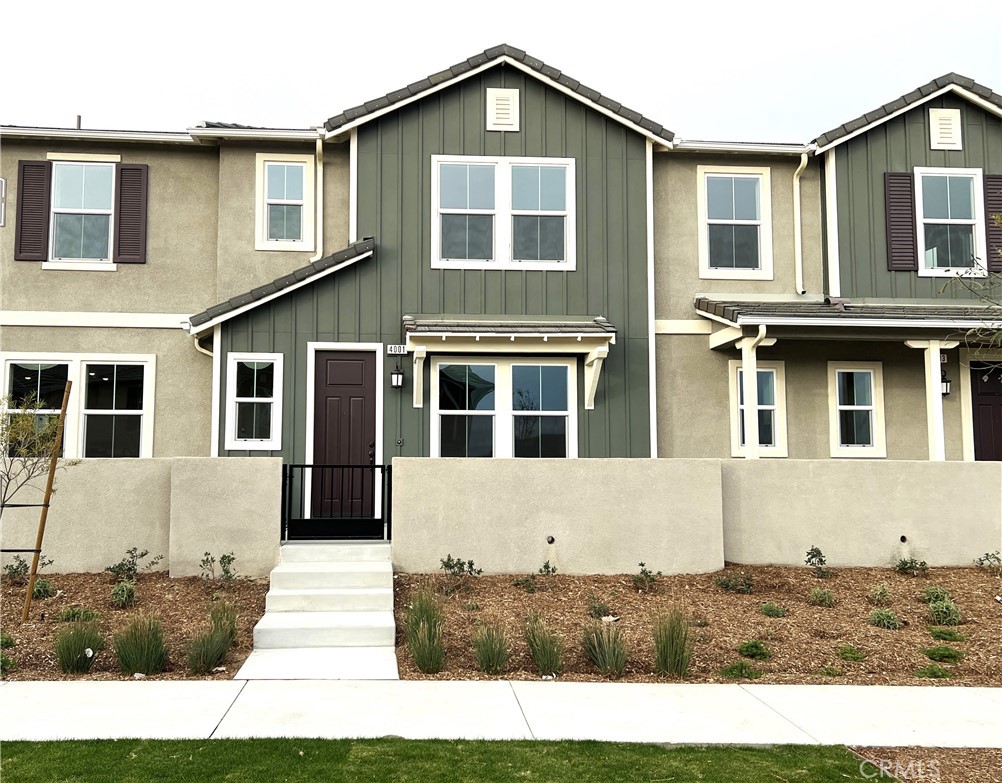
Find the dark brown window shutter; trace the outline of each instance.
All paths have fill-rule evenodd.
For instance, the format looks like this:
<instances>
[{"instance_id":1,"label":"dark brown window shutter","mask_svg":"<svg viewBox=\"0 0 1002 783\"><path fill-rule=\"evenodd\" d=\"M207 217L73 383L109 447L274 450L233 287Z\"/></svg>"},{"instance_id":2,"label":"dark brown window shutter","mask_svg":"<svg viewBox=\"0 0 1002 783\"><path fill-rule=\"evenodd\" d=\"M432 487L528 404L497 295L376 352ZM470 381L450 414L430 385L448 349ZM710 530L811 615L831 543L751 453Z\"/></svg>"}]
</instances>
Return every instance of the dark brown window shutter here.
<instances>
[{"instance_id":1,"label":"dark brown window shutter","mask_svg":"<svg viewBox=\"0 0 1002 783\"><path fill-rule=\"evenodd\" d=\"M18 198L15 229L15 260L30 261L45 261L48 257L51 165L50 161L19 161Z\"/></svg>"},{"instance_id":2,"label":"dark brown window shutter","mask_svg":"<svg viewBox=\"0 0 1002 783\"><path fill-rule=\"evenodd\" d=\"M989 272L1002 272L1002 175L998 174L984 175L984 199L986 218L987 250L987 267Z\"/></svg>"},{"instance_id":3,"label":"dark brown window shutter","mask_svg":"<svg viewBox=\"0 0 1002 783\"><path fill-rule=\"evenodd\" d=\"M115 222L114 261L118 263L146 263L146 255L148 166L144 164L116 164L117 176Z\"/></svg>"},{"instance_id":4,"label":"dark brown window shutter","mask_svg":"<svg viewBox=\"0 0 1002 783\"><path fill-rule=\"evenodd\" d=\"M916 236L916 221L913 173L885 172L885 181L886 231L887 237L887 268L891 271L918 271L918 260Z\"/></svg>"}]
</instances>

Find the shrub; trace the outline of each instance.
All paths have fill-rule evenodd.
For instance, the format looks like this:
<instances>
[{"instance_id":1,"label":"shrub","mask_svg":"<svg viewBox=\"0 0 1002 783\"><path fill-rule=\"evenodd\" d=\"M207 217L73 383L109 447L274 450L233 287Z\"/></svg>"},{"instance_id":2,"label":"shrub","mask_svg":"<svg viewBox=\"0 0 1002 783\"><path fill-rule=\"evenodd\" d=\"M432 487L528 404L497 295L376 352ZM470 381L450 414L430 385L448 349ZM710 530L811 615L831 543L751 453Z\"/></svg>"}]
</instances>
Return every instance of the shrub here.
<instances>
[{"instance_id":1,"label":"shrub","mask_svg":"<svg viewBox=\"0 0 1002 783\"><path fill-rule=\"evenodd\" d=\"M13 658L4 653L0 653L0 676L3 676L16 667L16 663Z\"/></svg>"},{"instance_id":2,"label":"shrub","mask_svg":"<svg viewBox=\"0 0 1002 783\"><path fill-rule=\"evenodd\" d=\"M946 589L938 586L929 586L924 588L923 593L923 600L928 604L942 602L951 600L949 593Z\"/></svg>"},{"instance_id":3,"label":"shrub","mask_svg":"<svg viewBox=\"0 0 1002 783\"><path fill-rule=\"evenodd\" d=\"M114 637L115 650L122 673L131 675L136 673L153 674L163 671L167 660L168 652L160 622L155 618L141 616L135 619L120 633Z\"/></svg>"},{"instance_id":4,"label":"shrub","mask_svg":"<svg viewBox=\"0 0 1002 783\"><path fill-rule=\"evenodd\" d=\"M987 552L973 561L976 567L987 570L996 576L1002 576L1002 551L998 550L992 553Z\"/></svg>"},{"instance_id":5,"label":"shrub","mask_svg":"<svg viewBox=\"0 0 1002 783\"><path fill-rule=\"evenodd\" d=\"M746 660L741 660L727 666L720 670L721 675L729 679L756 679L762 676L763 672L755 667Z\"/></svg>"},{"instance_id":6,"label":"shrub","mask_svg":"<svg viewBox=\"0 0 1002 783\"><path fill-rule=\"evenodd\" d=\"M551 576L555 575L558 571L557 567L550 564L550 563L547 559L539 569L538 573L543 576Z\"/></svg>"},{"instance_id":7,"label":"shrub","mask_svg":"<svg viewBox=\"0 0 1002 783\"><path fill-rule=\"evenodd\" d=\"M925 648L921 651L930 659L940 663L958 663L963 657L963 653L951 647L943 645L930 648Z\"/></svg>"},{"instance_id":8,"label":"shrub","mask_svg":"<svg viewBox=\"0 0 1002 783\"><path fill-rule=\"evenodd\" d=\"M762 661L770 659L772 654L766 644L759 640L752 640L741 644L737 649L741 656Z\"/></svg>"},{"instance_id":9,"label":"shrub","mask_svg":"<svg viewBox=\"0 0 1002 783\"><path fill-rule=\"evenodd\" d=\"M111 603L117 608L123 609L134 606L136 602L136 588L134 582L124 580L117 583L112 590L111 595Z\"/></svg>"},{"instance_id":10,"label":"shrub","mask_svg":"<svg viewBox=\"0 0 1002 783\"><path fill-rule=\"evenodd\" d=\"M623 674L627 660L627 650L617 626L611 623L601 623L589 627L584 630L582 638L582 643L586 656L603 674L617 678Z\"/></svg>"},{"instance_id":11,"label":"shrub","mask_svg":"<svg viewBox=\"0 0 1002 783\"><path fill-rule=\"evenodd\" d=\"M653 631L654 639L654 656L655 670L657 674L681 678L685 677L690 666L694 645L687 618L679 607L671 607L666 614L661 615L656 618Z\"/></svg>"},{"instance_id":12,"label":"shrub","mask_svg":"<svg viewBox=\"0 0 1002 783\"><path fill-rule=\"evenodd\" d=\"M731 572L715 578L714 581L716 585L728 592L733 592L741 594L750 594L753 590L753 579L752 575L741 572L737 574Z\"/></svg>"},{"instance_id":13,"label":"shrub","mask_svg":"<svg viewBox=\"0 0 1002 783\"><path fill-rule=\"evenodd\" d=\"M820 672L822 676L833 678L842 676L843 672L841 668L836 666L826 666L821 668Z\"/></svg>"},{"instance_id":14,"label":"shrub","mask_svg":"<svg viewBox=\"0 0 1002 783\"><path fill-rule=\"evenodd\" d=\"M430 622L421 621L417 625L408 628L407 636L408 646L417 667L422 673L433 674L441 672L444 666L445 655L440 622Z\"/></svg>"},{"instance_id":15,"label":"shrub","mask_svg":"<svg viewBox=\"0 0 1002 783\"><path fill-rule=\"evenodd\" d=\"M599 621L604 617L608 616L612 616L612 610L605 602L598 598L596 594L592 592L588 598L588 616Z\"/></svg>"},{"instance_id":16,"label":"shrub","mask_svg":"<svg viewBox=\"0 0 1002 783\"><path fill-rule=\"evenodd\" d=\"M837 656L843 660L853 662L861 662L867 657L865 653L854 646L850 645L842 645L836 652Z\"/></svg>"},{"instance_id":17,"label":"shrub","mask_svg":"<svg viewBox=\"0 0 1002 783\"><path fill-rule=\"evenodd\" d=\"M236 608L225 602L221 602L213 605L210 609L210 617L211 631L221 634L226 637L228 646L235 642L237 633L237 613Z\"/></svg>"},{"instance_id":18,"label":"shrub","mask_svg":"<svg viewBox=\"0 0 1002 783\"><path fill-rule=\"evenodd\" d=\"M56 591L51 582L47 579L43 578L38 578L35 582L32 589L32 598L36 600L42 600L50 598L56 595Z\"/></svg>"},{"instance_id":19,"label":"shrub","mask_svg":"<svg viewBox=\"0 0 1002 783\"><path fill-rule=\"evenodd\" d=\"M476 602L470 602L465 605L465 609L470 612L479 611L481 606Z\"/></svg>"},{"instance_id":20,"label":"shrub","mask_svg":"<svg viewBox=\"0 0 1002 783\"><path fill-rule=\"evenodd\" d=\"M784 608L773 603L763 603L760 609L761 614L773 618L781 618L786 616L787 612Z\"/></svg>"},{"instance_id":21,"label":"shrub","mask_svg":"<svg viewBox=\"0 0 1002 783\"><path fill-rule=\"evenodd\" d=\"M535 574L531 574L524 577L515 579L513 583L515 587L519 587L528 593L535 593L537 589L536 576Z\"/></svg>"},{"instance_id":22,"label":"shrub","mask_svg":"<svg viewBox=\"0 0 1002 783\"><path fill-rule=\"evenodd\" d=\"M877 606L887 606L891 604L893 599L887 583L882 583L872 589L868 594L868 598L869 602Z\"/></svg>"},{"instance_id":23,"label":"shrub","mask_svg":"<svg viewBox=\"0 0 1002 783\"><path fill-rule=\"evenodd\" d=\"M835 602L832 594L829 590L821 588L812 588L808 596L808 603L813 606L829 608L833 607Z\"/></svg>"},{"instance_id":24,"label":"shrub","mask_svg":"<svg viewBox=\"0 0 1002 783\"><path fill-rule=\"evenodd\" d=\"M901 574L908 575L916 577L920 576L924 577L928 575L928 564L923 560L918 560L914 558L902 558L894 565L894 570Z\"/></svg>"},{"instance_id":25,"label":"shrub","mask_svg":"<svg viewBox=\"0 0 1002 783\"><path fill-rule=\"evenodd\" d=\"M72 626L65 628L58 633L54 642L54 648L58 662L63 673L85 673L90 670L97 655L104 648L104 641L96 626L91 623L81 622L76 622Z\"/></svg>"},{"instance_id":26,"label":"shrub","mask_svg":"<svg viewBox=\"0 0 1002 783\"><path fill-rule=\"evenodd\" d=\"M224 660L232 641L226 630L215 628L196 637L188 648L187 657L188 669L195 674L207 674Z\"/></svg>"},{"instance_id":27,"label":"shrub","mask_svg":"<svg viewBox=\"0 0 1002 783\"><path fill-rule=\"evenodd\" d=\"M14 646L15 642L12 636L8 634L4 633L0 633L0 649L7 649Z\"/></svg>"},{"instance_id":28,"label":"shrub","mask_svg":"<svg viewBox=\"0 0 1002 783\"><path fill-rule=\"evenodd\" d=\"M806 551L805 565L813 569L816 577L820 579L829 578L832 574L831 569L826 568L826 558L820 549L816 546L812 546Z\"/></svg>"},{"instance_id":29,"label":"shrub","mask_svg":"<svg viewBox=\"0 0 1002 783\"><path fill-rule=\"evenodd\" d=\"M957 631L951 628L939 628L929 627L929 631L933 639L940 641L957 642L963 642L967 639Z\"/></svg>"},{"instance_id":30,"label":"shrub","mask_svg":"<svg viewBox=\"0 0 1002 783\"><path fill-rule=\"evenodd\" d=\"M902 626L901 622L893 611L888 609L878 609L871 612L869 620L870 625L879 628L889 630L897 630Z\"/></svg>"},{"instance_id":31,"label":"shrub","mask_svg":"<svg viewBox=\"0 0 1002 783\"><path fill-rule=\"evenodd\" d=\"M78 607L71 607L59 613L56 618L60 622L76 622L81 621L85 622L92 621L97 617L96 613L89 609Z\"/></svg>"},{"instance_id":32,"label":"shrub","mask_svg":"<svg viewBox=\"0 0 1002 783\"><path fill-rule=\"evenodd\" d=\"M950 672L939 665L934 663L916 670L915 675L920 678L941 679L949 678L952 676Z\"/></svg>"},{"instance_id":33,"label":"shrub","mask_svg":"<svg viewBox=\"0 0 1002 783\"><path fill-rule=\"evenodd\" d=\"M106 568L105 572L112 573L116 582L128 581L133 582L137 580L140 564L149 554L149 550L138 551L138 548L134 547L127 550L123 559L117 563ZM143 570L151 570L164 558L161 553L142 566Z\"/></svg>"},{"instance_id":34,"label":"shrub","mask_svg":"<svg viewBox=\"0 0 1002 783\"><path fill-rule=\"evenodd\" d=\"M474 634L473 643L478 669L489 674L499 674L505 668L509 655L509 648L505 632L501 626L492 624L483 624Z\"/></svg>"},{"instance_id":35,"label":"shrub","mask_svg":"<svg viewBox=\"0 0 1002 783\"><path fill-rule=\"evenodd\" d=\"M234 552L219 555L218 561L220 568L220 579L224 582L232 582L236 577L236 571L233 565L236 559ZM207 551L200 562L201 576L204 579L216 580L216 575L215 566L217 562L217 558Z\"/></svg>"},{"instance_id":36,"label":"shrub","mask_svg":"<svg viewBox=\"0 0 1002 783\"><path fill-rule=\"evenodd\" d=\"M446 558L440 560L440 570L444 571L449 578L445 584L444 591L448 595L469 587L469 580L482 575L482 569L476 568L473 560L454 559L449 553Z\"/></svg>"},{"instance_id":37,"label":"shrub","mask_svg":"<svg viewBox=\"0 0 1002 783\"><path fill-rule=\"evenodd\" d=\"M639 563L640 570L638 574L632 575L631 580L634 588L639 592L655 592L657 588L657 581L662 575L661 571L654 573L647 568L644 562Z\"/></svg>"},{"instance_id":38,"label":"shrub","mask_svg":"<svg viewBox=\"0 0 1002 783\"><path fill-rule=\"evenodd\" d=\"M954 626L961 623L961 616L960 611L955 602L949 599L939 601L934 601L929 604L929 609L932 621L935 625L948 626Z\"/></svg>"},{"instance_id":39,"label":"shrub","mask_svg":"<svg viewBox=\"0 0 1002 783\"><path fill-rule=\"evenodd\" d=\"M30 571L28 561L20 556L15 554L10 562L2 568L3 576L14 586L23 586L27 585ZM44 554L40 554L38 569L40 571L53 564L53 560L44 556Z\"/></svg>"},{"instance_id":40,"label":"shrub","mask_svg":"<svg viewBox=\"0 0 1002 783\"><path fill-rule=\"evenodd\" d=\"M525 639L534 663L541 676L557 676L562 672L563 664L563 645L556 633L546 628L541 618L537 615L533 615L527 621L525 631Z\"/></svg>"}]
</instances>

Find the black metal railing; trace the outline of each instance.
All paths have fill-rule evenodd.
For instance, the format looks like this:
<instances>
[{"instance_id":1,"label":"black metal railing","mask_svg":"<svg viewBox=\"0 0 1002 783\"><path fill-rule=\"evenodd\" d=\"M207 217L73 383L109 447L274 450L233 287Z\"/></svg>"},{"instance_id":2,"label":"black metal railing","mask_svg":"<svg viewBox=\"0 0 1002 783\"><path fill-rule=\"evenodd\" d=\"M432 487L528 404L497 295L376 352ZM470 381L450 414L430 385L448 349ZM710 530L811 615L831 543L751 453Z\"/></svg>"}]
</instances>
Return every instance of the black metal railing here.
<instances>
[{"instance_id":1,"label":"black metal railing","mask_svg":"<svg viewBox=\"0 0 1002 783\"><path fill-rule=\"evenodd\" d=\"M283 467L282 492L282 540L324 539L355 539L390 540L392 492L391 469L390 465L367 465L287 464Z\"/></svg>"}]
</instances>

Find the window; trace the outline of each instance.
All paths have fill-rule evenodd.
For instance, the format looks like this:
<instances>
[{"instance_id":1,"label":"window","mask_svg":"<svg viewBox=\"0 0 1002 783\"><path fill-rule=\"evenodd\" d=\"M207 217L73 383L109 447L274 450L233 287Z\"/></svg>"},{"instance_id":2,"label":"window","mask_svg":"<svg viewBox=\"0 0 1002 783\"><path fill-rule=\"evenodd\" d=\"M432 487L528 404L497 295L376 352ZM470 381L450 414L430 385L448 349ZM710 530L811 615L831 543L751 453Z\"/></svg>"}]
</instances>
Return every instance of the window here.
<instances>
[{"instance_id":1,"label":"window","mask_svg":"<svg viewBox=\"0 0 1002 783\"><path fill-rule=\"evenodd\" d=\"M225 449L234 450L274 451L282 448L283 354L251 354L235 353L228 355Z\"/></svg>"},{"instance_id":2,"label":"window","mask_svg":"<svg viewBox=\"0 0 1002 783\"><path fill-rule=\"evenodd\" d=\"M788 456L785 399L785 364L781 362L758 361L758 416L760 455L764 457L784 457ZM731 455L737 457L745 454L743 373L740 361L732 360L729 364L729 379L731 423Z\"/></svg>"},{"instance_id":3,"label":"window","mask_svg":"<svg viewBox=\"0 0 1002 783\"><path fill-rule=\"evenodd\" d=\"M981 169L943 169L915 168L915 195L919 274L925 276L946 276L960 274L984 276L986 252L982 175Z\"/></svg>"},{"instance_id":4,"label":"window","mask_svg":"<svg viewBox=\"0 0 1002 783\"><path fill-rule=\"evenodd\" d=\"M498 268L531 270L574 269L575 260L574 179L574 160L558 158L495 158L474 156L458 157L432 156L432 197L434 206L431 231L433 268Z\"/></svg>"},{"instance_id":5,"label":"window","mask_svg":"<svg viewBox=\"0 0 1002 783\"><path fill-rule=\"evenodd\" d=\"M444 457L494 457L551 458L575 457L577 452L575 361L566 359L443 359L432 362L432 455Z\"/></svg>"},{"instance_id":6,"label":"window","mask_svg":"<svg viewBox=\"0 0 1002 783\"><path fill-rule=\"evenodd\" d=\"M255 212L255 248L261 250L313 251L315 246L314 232L315 226L315 181L314 160L312 155L277 154L258 153L256 157L257 189Z\"/></svg>"},{"instance_id":7,"label":"window","mask_svg":"<svg viewBox=\"0 0 1002 783\"><path fill-rule=\"evenodd\" d=\"M15 261L42 261L45 269L114 271L117 263L146 263L148 166L144 164L121 164L119 155L91 155L67 153L49 153L47 160L19 161L19 182L15 239Z\"/></svg>"},{"instance_id":8,"label":"window","mask_svg":"<svg viewBox=\"0 0 1002 783\"><path fill-rule=\"evenodd\" d=\"M885 457L882 369L880 363L862 362L853 364L828 362L829 408L831 452L832 457Z\"/></svg>"},{"instance_id":9,"label":"window","mask_svg":"<svg viewBox=\"0 0 1002 783\"><path fill-rule=\"evenodd\" d=\"M769 168L698 166L697 216L699 229L698 248L701 278L772 280L772 268L770 177Z\"/></svg>"},{"instance_id":10,"label":"window","mask_svg":"<svg viewBox=\"0 0 1002 783\"><path fill-rule=\"evenodd\" d=\"M20 401L33 393L43 402L45 415L56 416L59 412L66 381L73 382L64 425L63 455L68 458L90 457L95 458L152 457L155 365L156 356L123 354L72 354L68 353L32 354L11 352L4 355L3 392Z\"/></svg>"}]
</instances>

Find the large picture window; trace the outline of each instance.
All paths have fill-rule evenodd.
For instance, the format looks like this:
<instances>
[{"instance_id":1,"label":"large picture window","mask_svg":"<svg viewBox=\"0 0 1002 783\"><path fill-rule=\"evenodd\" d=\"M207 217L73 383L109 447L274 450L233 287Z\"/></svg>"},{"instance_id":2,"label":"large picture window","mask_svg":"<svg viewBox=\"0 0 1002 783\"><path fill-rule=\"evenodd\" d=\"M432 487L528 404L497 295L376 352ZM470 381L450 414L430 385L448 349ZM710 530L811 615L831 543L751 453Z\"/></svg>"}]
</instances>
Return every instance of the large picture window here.
<instances>
[{"instance_id":1,"label":"large picture window","mask_svg":"<svg viewBox=\"0 0 1002 783\"><path fill-rule=\"evenodd\" d=\"M225 448L229 450L280 450L282 442L283 354L254 354L234 353L227 356L226 417Z\"/></svg>"},{"instance_id":2,"label":"large picture window","mask_svg":"<svg viewBox=\"0 0 1002 783\"><path fill-rule=\"evenodd\" d=\"M730 279L772 279L770 173L768 168L708 166L697 166L697 213L699 234L698 243L700 277Z\"/></svg>"}]
</instances>

